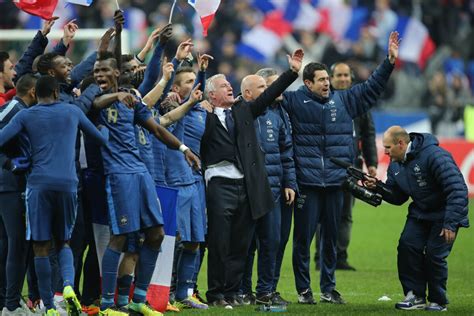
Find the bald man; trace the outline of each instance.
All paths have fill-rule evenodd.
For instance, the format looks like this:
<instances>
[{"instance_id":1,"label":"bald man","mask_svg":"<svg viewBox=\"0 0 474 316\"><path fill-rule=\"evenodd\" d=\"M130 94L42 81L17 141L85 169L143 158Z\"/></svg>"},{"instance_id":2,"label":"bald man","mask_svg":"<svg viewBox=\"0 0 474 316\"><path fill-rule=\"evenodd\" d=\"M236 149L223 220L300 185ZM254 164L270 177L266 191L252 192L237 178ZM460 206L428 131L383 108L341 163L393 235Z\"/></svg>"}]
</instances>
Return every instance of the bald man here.
<instances>
[{"instance_id":1,"label":"bald man","mask_svg":"<svg viewBox=\"0 0 474 316\"><path fill-rule=\"evenodd\" d=\"M389 156L391 161L387 171L387 186L392 192L382 194L384 200L392 204L401 205L411 198L406 223L399 240L398 251L398 267L399 277L406 298L394 306L398 309L405 310L424 309L430 311L446 311L448 302L446 295L446 287L448 272L446 259L451 250L459 228L469 226L468 217L468 191L463 176L454 161L450 153L439 147L438 141L433 135L425 133L409 133L399 126L392 126L384 133L383 142L385 154ZM366 184L373 189L375 180L369 180ZM428 304L426 304L426 292L428 288Z\"/></svg>"},{"instance_id":2,"label":"bald man","mask_svg":"<svg viewBox=\"0 0 474 316\"><path fill-rule=\"evenodd\" d=\"M265 167L273 196L275 207L262 217L258 219L256 223L255 234L250 247L241 288L242 298L245 303L253 303L269 305L288 305L287 301L283 300L274 288L274 284L277 256L280 244L281 230L281 200L290 205L294 202L296 186L296 180L291 135L281 117L272 110L280 106L275 103L281 100L280 95L265 112L254 121L258 142L265 155ZM266 80L258 75L248 75L241 82L241 93L244 100L248 102L254 101L267 87ZM258 279L256 289L256 298L252 294L252 270L258 240Z\"/></svg>"}]
</instances>

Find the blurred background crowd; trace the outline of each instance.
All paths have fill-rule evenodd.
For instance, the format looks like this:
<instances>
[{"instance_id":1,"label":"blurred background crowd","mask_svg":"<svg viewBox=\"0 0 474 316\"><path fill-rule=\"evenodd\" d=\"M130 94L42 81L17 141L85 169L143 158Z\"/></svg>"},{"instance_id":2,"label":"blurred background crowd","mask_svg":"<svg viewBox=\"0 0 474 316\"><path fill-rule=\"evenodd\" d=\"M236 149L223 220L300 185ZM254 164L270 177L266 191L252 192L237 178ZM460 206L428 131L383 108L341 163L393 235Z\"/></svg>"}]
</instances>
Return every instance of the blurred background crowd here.
<instances>
[{"instance_id":1,"label":"blurred background crowd","mask_svg":"<svg viewBox=\"0 0 474 316\"><path fill-rule=\"evenodd\" d=\"M463 137L465 133L464 119L472 111L474 84L474 0L325 0L266 0L222 0L207 37L203 37L199 20L193 8L184 0L178 0L172 16L174 45L168 45L168 57L181 40L192 37L195 44L195 51L208 53L216 58L208 70L209 74L224 73L235 89L239 91L241 79L265 65L283 69L287 67L286 54L296 46L304 47L307 61L321 61L329 65L337 61L348 61L352 66L356 82L365 80L385 55L388 31L401 28L402 44L406 44L406 58L399 63L387 91L377 107L380 111L415 112L425 113L433 133L442 137ZM155 28L167 25L173 0L118 0L120 8L125 11L126 27L130 32L130 48L133 53L137 53L145 43L148 35ZM69 20L75 17L80 28L106 28L113 25L113 13L117 6L116 0L95 0L90 7L61 4L60 0L59 10L60 22L54 25L59 28ZM13 5L11 0L0 0L0 29L40 29L42 20L23 13ZM16 60L29 42L2 41L0 36L0 50L11 51L12 60ZM79 60L94 46L85 41L75 41L75 49L69 51L72 59ZM268 39L262 30L273 31L273 39ZM353 22L344 24L345 19Z\"/></svg>"}]
</instances>

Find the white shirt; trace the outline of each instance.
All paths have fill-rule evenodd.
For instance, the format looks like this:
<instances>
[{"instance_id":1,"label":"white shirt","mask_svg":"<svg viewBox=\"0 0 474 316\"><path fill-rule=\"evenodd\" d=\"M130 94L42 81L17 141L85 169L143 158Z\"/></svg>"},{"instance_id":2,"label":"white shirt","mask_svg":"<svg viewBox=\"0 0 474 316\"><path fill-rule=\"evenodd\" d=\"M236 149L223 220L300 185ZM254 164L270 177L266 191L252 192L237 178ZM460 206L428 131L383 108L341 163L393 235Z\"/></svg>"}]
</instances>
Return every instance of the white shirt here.
<instances>
[{"instance_id":1,"label":"white shirt","mask_svg":"<svg viewBox=\"0 0 474 316\"><path fill-rule=\"evenodd\" d=\"M410 141L407 146L406 152L405 153L403 162L405 162L407 158L407 154L410 152L411 152L411 150L412 142Z\"/></svg>"},{"instance_id":2,"label":"white shirt","mask_svg":"<svg viewBox=\"0 0 474 316\"><path fill-rule=\"evenodd\" d=\"M233 179L241 179L245 177L240 170L232 163L225 160L216 164L208 166L205 172L205 177L206 185L212 177L221 177ZM214 111L223 127L227 130L227 127L225 121L225 114L224 110L227 108L218 107L214 107Z\"/></svg>"}]
</instances>

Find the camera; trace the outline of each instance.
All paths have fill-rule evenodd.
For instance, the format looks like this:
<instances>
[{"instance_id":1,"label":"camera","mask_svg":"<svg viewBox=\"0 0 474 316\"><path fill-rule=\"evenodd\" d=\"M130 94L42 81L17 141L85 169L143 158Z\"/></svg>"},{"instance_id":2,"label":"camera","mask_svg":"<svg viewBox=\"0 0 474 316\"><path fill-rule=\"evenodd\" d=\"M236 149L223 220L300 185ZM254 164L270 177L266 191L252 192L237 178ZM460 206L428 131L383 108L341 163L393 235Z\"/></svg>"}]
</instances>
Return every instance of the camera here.
<instances>
[{"instance_id":1,"label":"camera","mask_svg":"<svg viewBox=\"0 0 474 316\"><path fill-rule=\"evenodd\" d=\"M381 204L382 200L382 195L376 192L374 192L365 187L358 184L358 180L352 176L348 176L342 185L343 189L351 193L354 197L363 201L373 206L377 206Z\"/></svg>"}]
</instances>

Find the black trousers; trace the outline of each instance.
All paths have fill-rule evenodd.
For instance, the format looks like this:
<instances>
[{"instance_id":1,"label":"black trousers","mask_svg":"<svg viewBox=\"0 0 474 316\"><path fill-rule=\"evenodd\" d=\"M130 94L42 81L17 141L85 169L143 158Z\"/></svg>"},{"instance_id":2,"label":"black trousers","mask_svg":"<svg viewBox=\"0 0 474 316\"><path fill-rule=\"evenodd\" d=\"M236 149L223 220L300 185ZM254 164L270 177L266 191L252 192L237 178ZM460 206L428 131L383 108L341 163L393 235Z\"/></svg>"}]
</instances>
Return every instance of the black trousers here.
<instances>
[{"instance_id":1,"label":"black trousers","mask_svg":"<svg viewBox=\"0 0 474 316\"><path fill-rule=\"evenodd\" d=\"M237 295L243 275L248 251L255 229L255 222L252 218L245 184L243 179L236 180L218 177L214 177L209 182L206 193L208 221L208 290L206 294L207 298L210 303L220 299L231 299Z\"/></svg>"}]
</instances>

